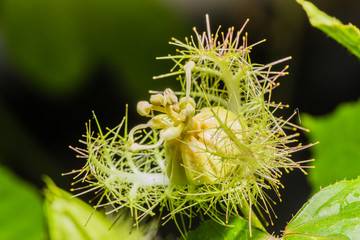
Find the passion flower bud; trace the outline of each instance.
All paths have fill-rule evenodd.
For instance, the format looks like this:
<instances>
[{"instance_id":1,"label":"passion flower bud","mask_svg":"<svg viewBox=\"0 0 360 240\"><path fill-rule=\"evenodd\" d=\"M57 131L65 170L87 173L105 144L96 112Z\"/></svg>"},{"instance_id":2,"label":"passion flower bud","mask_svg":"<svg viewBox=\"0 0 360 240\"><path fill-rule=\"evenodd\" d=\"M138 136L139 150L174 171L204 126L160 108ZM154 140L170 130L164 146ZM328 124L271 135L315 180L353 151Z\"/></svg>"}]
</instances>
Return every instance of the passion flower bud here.
<instances>
[{"instance_id":1,"label":"passion flower bud","mask_svg":"<svg viewBox=\"0 0 360 240\"><path fill-rule=\"evenodd\" d=\"M168 162L167 174L170 180L173 184L204 184L219 183L222 178L223 180L236 164L232 163L229 156L233 156L241 154L235 143L231 140L226 132L220 127L224 123L232 132L241 133L242 129L235 114L221 107L215 107L213 108L204 108L192 118L192 122L191 127L175 140L165 141L165 155ZM241 135L237 137L241 140Z\"/></svg>"},{"instance_id":2,"label":"passion flower bud","mask_svg":"<svg viewBox=\"0 0 360 240\"><path fill-rule=\"evenodd\" d=\"M180 101L170 88L163 91L153 91L149 102L145 101L139 102L137 108L140 115L152 118L145 123L137 125L128 131L128 114L118 126L104 134L95 116L99 134L95 137L90 125L87 125L87 134L82 142L86 144L86 149L73 148L81 158L87 158L87 162L82 169L73 172L80 178L75 182L86 182L90 185L77 188L86 192L94 191L100 195L96 208L105 205L102 200L109 200L108 206L113 208L109 214L127 206L138 223L145 216L154 214L154 210L167 208L170 212L165 218L173 218L184 223L183 217L192 218L202 212L224 225L229 225L222 217L239 216L241 211L253 226L264 229L252 209L265 209L270 218L271 206L267 205L273 201L262 190L272 188L279 197L281 169L288 170L298 168L303 171L305 160L295 164L290 158L290 154L314 145L293 145L299 133L288 133L287 129L302 128L290 122L296 112L287 119L275 116L274 112L284 105L271 102L272 91L277 85L274 81L286 74L287 66L283 70L271 71L274 65L290 59L286 58L267 64L255 64L251 62L249 54L255 44L248 46L247 34L241 35L246 23L237 33L230 27L226 33L212 34L208 16L206 16L207 32L201 35L194 29L196 37L189 39L184 43L176 39L172 39L171 44L181 48L176 55L170 55L158 59L170 59L176 63L171 73L161 75L156 78L178 75L181 84Z\"/></svg>"}]
</instances>

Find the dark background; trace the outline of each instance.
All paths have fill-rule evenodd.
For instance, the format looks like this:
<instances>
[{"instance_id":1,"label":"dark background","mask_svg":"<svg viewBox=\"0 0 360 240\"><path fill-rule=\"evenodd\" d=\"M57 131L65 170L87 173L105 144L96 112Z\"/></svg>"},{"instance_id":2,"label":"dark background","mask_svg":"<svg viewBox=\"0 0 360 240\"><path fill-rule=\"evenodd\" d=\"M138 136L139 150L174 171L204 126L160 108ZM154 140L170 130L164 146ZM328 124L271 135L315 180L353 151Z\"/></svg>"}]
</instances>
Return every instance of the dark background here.
<instances>
[{"instance_id":1,"label":"dark background","mask_svg":"<svg viewBox=\"0 0 360 240\"><path fill-rule=\"evenodd\" d=\"M203 0L199 1L183 0L166 1L96 0L51 0L2 0L0 4L0 163L9 167L20 176L40 188L44 187L40 176L47 174L62 188L70 189L71 177L61 177L61 173L80 168L85 163L75 158L75 154L68 146L79 146L78 140L85 131L85 122L92 117L93 109L103 126L113 127L121 121L125 110L125 104L129 104L130 122L135 124L143 120L136 115L136 101L148 99L148 90L162 90L168 87L179 88L175 79L152 80L152 76L168 72L171 66L170 61L156 61L155 57L174 53L175 49L167 44L172 36L181 40L190 35L194 25L200 31L205 30L205 14L209 13L213 32L221 24L224 31L232 25L239 29L246 19L251 19L246 29L249 34L249 42L253 43L266 38L266 42L253 49L252 62L266 63L291 55L289 75L281 79L281 86L274 93L274 99L291 104L291 109L283 114L291 114L293 109L299 108L300 114L322 115L332 111L339 103L357 100L360 95L360 61L344 48L318 30L311 27L303 10L294 0ZM283 177L285 189L281 190L283 201L275 206L278 217L268 229L278 233L307 200L311 190L303 174L296 171ZM360 2L356 0L312 1L322 10L346 23L350 22L360 27ZM308 151L295 156L295 161L311 157Z\"/></svg>"}]
</instances>

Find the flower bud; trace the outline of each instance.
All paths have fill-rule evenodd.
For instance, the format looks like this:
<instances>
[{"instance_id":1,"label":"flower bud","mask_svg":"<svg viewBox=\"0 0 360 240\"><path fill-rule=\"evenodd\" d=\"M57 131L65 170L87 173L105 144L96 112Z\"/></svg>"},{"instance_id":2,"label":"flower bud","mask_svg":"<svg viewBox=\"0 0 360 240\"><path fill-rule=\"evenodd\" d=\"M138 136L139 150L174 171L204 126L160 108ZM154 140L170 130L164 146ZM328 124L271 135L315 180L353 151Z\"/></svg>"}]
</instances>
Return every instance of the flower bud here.
<instances>
[{"instance_id":1,"label":"flower bud","mask_svg":"<svg viewBox=\"0 0 360 240\"><path fill-rule=\"evenodd\" d=\"M236 138L241 139L240 133L242 129L235 114L221 107L216 107L212 108L204 108L192 118L192 127L185 132L179 137L173 140L165 141L165 155L168 162L167 174L170 180L173 184L207 184L220 182L232 170L234 165L231 156L239 155L240 151L236 145L228 135L221 127L219 120L234 132L238 133Z\"/></svg>"}]
</instances>

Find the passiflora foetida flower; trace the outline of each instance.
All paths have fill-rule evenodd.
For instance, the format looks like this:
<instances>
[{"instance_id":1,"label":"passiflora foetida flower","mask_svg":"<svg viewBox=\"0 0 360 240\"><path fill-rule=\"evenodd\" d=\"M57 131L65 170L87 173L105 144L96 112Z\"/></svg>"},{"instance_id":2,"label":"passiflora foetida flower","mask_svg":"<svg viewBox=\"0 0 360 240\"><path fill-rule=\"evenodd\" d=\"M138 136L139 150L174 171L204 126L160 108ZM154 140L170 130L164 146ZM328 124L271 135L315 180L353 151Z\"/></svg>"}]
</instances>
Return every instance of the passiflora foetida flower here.
<instances>
[{"instance_id":1,"label":"passiflora foetida flower","mask_svg":"<svg viewBox=\"0 0 360 240\"><path fill-rule=\"evenodd\" d=\"M207 30L200 35L194 27L195 35L182 41L173 38L170 43L178 48L176 54L158 58L172 60L175 64L169 73L154 78L177 78L182 89L178 91L167 89L160 91L151 90L149 100L139 102L137 106L138 113L146 118L145 122L130 129L127 114L118 126L103 132L95 116L98 134L93 133L89 122L84 140L85 148L73 148L87 161L83 168L75 171L77 182L86 182L85 186L74 189L81 191L75 196L94 191L98 197L95 206L111 206L109 213L127 207L138 222L146 215L152 215L165 209L170 213L162 217L166 221L173 219L178 223L178 217L193 217L199 212L206 214L223 225L228 223L220 216L244 216L255 226L262 227L259 220L252 211L253 207L270 215L272 201L263 190L272 188L279 196L280 178L283 170L287 171L297 168L304 172L304 163L310 160L295 163L291 158L291 154L312 145L297 144L298 130L306 130L290 122L295 113L286 118L276 115L275 111L289 106L271 101L272 90L279 86L278 78L287 74L286 67L276 72L272 67L291 58L286 58L267 64L251 63L250 54L253 47L262 41L248 46L248 35L242 33L247 21L237 33L230 27L226 33L220 32L220 26L213 35L207 15Z\"/></svg>"}]
</instances>

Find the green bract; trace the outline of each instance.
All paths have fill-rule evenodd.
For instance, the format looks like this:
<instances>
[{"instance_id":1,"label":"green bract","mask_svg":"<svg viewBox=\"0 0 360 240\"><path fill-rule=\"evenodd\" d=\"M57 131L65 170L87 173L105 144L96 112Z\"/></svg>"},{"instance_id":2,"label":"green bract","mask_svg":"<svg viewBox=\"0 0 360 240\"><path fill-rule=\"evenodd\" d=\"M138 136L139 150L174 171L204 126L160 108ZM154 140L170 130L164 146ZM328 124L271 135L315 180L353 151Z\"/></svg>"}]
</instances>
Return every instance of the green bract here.
<instances>
[{"instance_id":1,"label":"green bract","mask_svg":"<svg viewBox=\"0 0 360 240\"><path fill-rule=\"evenodd\" d=\"M84 149L75 149L88 163L79 171L79 181L90 183L82 193L94 191L100 196L96 206L112 206L112 212L124 207L129 207L134 217L138 220L149 214L155 214L154 208L158 206L161 213L165 208L170 213L163 218L173 219L196 216L199 211L208 215L220 223L226 225L228 221L220 215L238 216L242 213L254 225L261 228L261 223L252 211L254 205L259 211L261 207L270 216L269 199L262 189L272 188L279 195L277 189L282 186L279 180L282 173L281 169L290 170L304 167L290 159L291 153L309 147L296 143L298 134L293 132L300 128L289 121L296 113L286 119L274 115L275 111L288 106L270 101L272 89L280 85L275 81L286 73L286 67L280 71L273 71L271 66L289 59L285 58L266 65L252 63L249 54L255 44L248 46L247 34L241 36L243 28L235 33L233 28L228 29L227 33L211 33L209 21L207 16L207 31L200 35L194 28L196 38L185 39L185 43L175 39L169 43L181 48L177 54L160 58L174 61L175 65L171 72L157 77L166 77L177 76L183 90L176 92L168 88L164 91L151 91L150 101L139 101L137 108L139 114L149 119L146 123L135 126L129 132L127 114L119 126L103 133L95 117L99 133L95 137L88 124Z\"/></svg>"}]
</instances>

